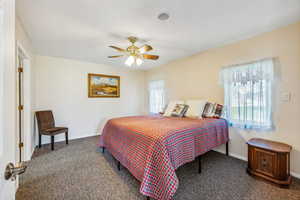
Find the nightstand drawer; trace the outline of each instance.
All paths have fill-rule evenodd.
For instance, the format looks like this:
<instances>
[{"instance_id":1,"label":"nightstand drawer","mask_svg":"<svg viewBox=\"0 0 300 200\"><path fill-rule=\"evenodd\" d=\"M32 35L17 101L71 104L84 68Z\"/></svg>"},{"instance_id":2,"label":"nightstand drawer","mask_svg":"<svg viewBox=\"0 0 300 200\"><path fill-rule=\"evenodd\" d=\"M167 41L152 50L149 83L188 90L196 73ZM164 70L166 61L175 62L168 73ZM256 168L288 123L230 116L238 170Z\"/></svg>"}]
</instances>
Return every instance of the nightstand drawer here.
<instances>
[{"instance_id":1,"label":"nightstand drawer","mask_svg":"<svg viewBox=\"0 0 300 200\"><path fill-rule=\"evenodd\" d=\"M257 171L266 175L269 176L273 177L276 176L276 162L277 158L276 157L276 153L271 152L256 148L254 148L254 157L257 159L255 163L258 165L255 167Z\"/></svg>"}]
</instances>

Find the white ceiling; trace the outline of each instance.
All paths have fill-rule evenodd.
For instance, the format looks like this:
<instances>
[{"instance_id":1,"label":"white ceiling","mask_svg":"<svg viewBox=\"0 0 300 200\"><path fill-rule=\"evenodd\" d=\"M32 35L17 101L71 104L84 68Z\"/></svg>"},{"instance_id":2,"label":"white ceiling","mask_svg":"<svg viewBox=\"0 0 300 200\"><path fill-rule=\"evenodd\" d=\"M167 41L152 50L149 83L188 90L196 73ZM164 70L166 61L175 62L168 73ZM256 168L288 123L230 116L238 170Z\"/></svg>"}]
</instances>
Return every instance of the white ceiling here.
<instances>
[{"instance_id":1,"label":"white ceiling","mask_svg":"<svg viewBox=\"0 0 300 200\"><path fill-rule=\"evenodd\" d=\"M126 48L129 44L125 38L132 35L141 38L143 42L152 45L154 49L151 53L160 55L160 59L156 61L147 60L141 68L145 69L163 64L179 58L189 56L209 48L218 46L238 40L250 37L296 21L300 19L300 0L184 0L57 0L17 0L17 13L32 41L37 54L42 55L62 57L116 66L124 66L124 58L116 59L107 59L108 55L119 55L115 50L108 48L109 44ZM161 21L156 18L162 11L170 14L169 20Z\"/></svg>"}]
</instances>

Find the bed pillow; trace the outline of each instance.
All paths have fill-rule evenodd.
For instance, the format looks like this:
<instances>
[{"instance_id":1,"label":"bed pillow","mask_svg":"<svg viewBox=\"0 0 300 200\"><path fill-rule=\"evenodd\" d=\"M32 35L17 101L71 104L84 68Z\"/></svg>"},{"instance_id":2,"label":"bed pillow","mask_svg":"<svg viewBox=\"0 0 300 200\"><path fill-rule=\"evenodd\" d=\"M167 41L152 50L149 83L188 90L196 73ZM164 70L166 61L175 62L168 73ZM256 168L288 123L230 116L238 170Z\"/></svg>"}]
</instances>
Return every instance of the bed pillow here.
<instances>
[{"instance_id":1,"label":"bed pillow","mask_svg":"<svg viewBox=\"0 0 300 200\"><path fill-rule=\"evenodd\" d=\"M171 114L172 116L177 117L183 117L187 110L189 106L185 104L176 104Z\"/></svg>"},{"instance_id":2,"label":"bed pillow","mask_svg":"<svg viewBox=\"0 0 300 200\"><path fill-rule=\"evenodd\" d=\"M172 115L172 111L173 111L177 103L178 104L184 104L184 102L182 101L178 101L179 100L175 101L170 101L168 105L167 104L167 108L166 108L164 113L163 116L170 116Z\"/></svg>"},{"instance_id":3,"label":"bed pillow","mask_svg":"<svg viewBox=\"0 0 300 200\"><path fill-rule=\"evenodd\" d=\"M185 114L186 117L201 118L202 118L202 116L205 106L207 102L206 100L188 100L184 103L189 106L187 112Z\"/></svg>"},{"instance_id":4,"label":"bed pillow","mask_svg":"<svg viewBox=\"0 0 300 200\"><path fill-rule=\"evenodd\" d=\"M165 111L166 113L167 105L165 105L162 110L163 111L159 112L159 114L164 115Z\"/></svg>"},{"instance_id":5,"label":"bed pillow","mask_svg":"<svg viewBox=\"0 0 300 200\"><path fill-rule=\"evenodd\" d=\"M222 114L223 107L224 106L220 104L207 102L204 109L202 116L204 118L220 118Z\"/></svg>"}]
</instances>

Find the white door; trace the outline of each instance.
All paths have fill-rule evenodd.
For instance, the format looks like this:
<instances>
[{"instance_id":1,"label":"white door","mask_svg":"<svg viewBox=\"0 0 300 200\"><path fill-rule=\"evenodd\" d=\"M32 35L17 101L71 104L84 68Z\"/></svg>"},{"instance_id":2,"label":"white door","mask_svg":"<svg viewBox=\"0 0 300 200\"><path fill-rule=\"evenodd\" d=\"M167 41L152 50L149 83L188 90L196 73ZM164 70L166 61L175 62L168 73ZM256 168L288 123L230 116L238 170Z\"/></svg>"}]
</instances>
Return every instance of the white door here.
<instances>
[{"instance_id":1,"label":"white door","mask_svg":"<svg viewBox=\"0 0 300 200\"><path fill-rule=\"evenodd\" d=\"M9 180L5 180L4 172L7 164L11 162L11 163L15 164L16 158L16 115L17 111L16 104L16 78L15 55L15 0L0 0L0 200L8 200L15 199L16 181Z\"/></svg>"}]
</instances>

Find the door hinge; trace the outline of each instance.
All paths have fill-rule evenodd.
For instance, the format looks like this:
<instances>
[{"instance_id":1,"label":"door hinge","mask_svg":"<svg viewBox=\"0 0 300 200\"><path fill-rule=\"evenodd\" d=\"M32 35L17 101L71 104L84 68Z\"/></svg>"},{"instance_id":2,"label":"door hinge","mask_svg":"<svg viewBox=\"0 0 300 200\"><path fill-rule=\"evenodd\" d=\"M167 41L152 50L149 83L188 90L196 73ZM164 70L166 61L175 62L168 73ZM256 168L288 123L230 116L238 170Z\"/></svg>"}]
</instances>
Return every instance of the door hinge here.
<instances>
[{"instance_id":1,"label":"door hinge","mask_svg":"<svg viewBox=\"0 0 300 200\"><path fill-rule=\"evenodd\" d=\"M18 110L23 110L24 108L24 106L23 105L19 105L18 108Z\"/></svg>"},{"instance_id":2,"label":"door hinge","mask_svg":"<svg viewBox=\"0 0 300 200\"><path fill-rule=\"evenodd\" d=\"M22 141L20 144L19 142L19 148L23 148L24 144Z\"/></svg>"},{"instance_id":3,"label":"door hinge","mask_svg":"<svg viewBox=\"0 0 300 200\"><path fill-rule=\"evenodd\" d=\"M23 68L21 67L19 67L18 70L19 73L22 73L23 72Z\"/></svg>"}]
</instances>

